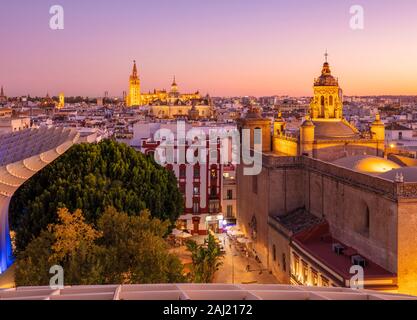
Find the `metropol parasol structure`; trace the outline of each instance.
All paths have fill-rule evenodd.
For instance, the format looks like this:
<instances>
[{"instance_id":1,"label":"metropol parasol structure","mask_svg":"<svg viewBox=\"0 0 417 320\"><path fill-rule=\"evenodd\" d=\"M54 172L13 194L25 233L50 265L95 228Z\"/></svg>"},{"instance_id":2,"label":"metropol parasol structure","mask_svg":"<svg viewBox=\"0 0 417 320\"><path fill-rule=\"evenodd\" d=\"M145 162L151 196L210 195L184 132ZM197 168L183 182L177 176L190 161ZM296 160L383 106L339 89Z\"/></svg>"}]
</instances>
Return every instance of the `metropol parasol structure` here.
<instances>
[{"instance_id":1,"label":"metropol parasol structure","mask_svg":"<svg viewBox=\"0 0 417 320\"><path fill-rule=\"evenodd\" d=\"M8 217L9 205L11 199L15 191L27 180L68 150L74 144L78 141L79 135L76 129L56 127L44 127L37 129L32 128L1 135L0 136L0 275L13 263L13 259Z\"/></svg>"}]
</instances>

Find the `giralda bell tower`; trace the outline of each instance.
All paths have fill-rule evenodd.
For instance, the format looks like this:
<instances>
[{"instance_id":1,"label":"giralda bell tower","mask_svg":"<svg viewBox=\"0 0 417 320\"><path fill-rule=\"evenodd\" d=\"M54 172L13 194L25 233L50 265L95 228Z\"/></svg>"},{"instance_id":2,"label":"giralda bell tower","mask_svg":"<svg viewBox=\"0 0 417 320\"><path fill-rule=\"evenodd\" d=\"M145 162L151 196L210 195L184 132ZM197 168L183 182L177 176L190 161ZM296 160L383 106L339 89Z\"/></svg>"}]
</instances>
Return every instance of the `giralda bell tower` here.
<instances>
[{"instance_id":1,"label":"giralda bell tower","mask_svg":"<svg viewBox=\"0 0 417 320\"><path fill-rule=\"evenodd\" d=\"M136 63L136 61L134 61L133 70L131 75L129 79L129 89L128 94L126 100L126 105L130 107L133 106L140 106L141 104L140 82L138 75Z\"/></svg>"}]
</instances>

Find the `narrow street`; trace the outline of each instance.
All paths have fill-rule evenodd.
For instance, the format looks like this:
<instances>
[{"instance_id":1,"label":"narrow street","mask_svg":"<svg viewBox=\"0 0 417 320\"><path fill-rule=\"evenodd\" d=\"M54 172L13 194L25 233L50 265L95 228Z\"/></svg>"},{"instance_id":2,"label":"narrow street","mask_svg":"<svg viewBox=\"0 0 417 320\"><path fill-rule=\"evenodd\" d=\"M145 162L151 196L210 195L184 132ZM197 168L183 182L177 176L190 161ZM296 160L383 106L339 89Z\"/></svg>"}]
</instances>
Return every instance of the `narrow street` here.
<instances>
[{"instance_id":1,"label":"narrow street","mask_svg":"<svg viewBox=\"0 0 417 320\"><path fill-rule=\"evenodd\" d=\"M254 258L248 258L242 253L237 250L235 246L225 233L220 235L215 235L223 242L225 239L225 246L226 254L224 255L223 264L215 275L214 282L217 283L226 283L245 284L249 283L268 284L274 284L278 283L276 278L266 270L262 268L260 264L256 262ZM250 266L249 273L246 269L248 264Z\"/></svg>"},{"instance_id":2,"label":"narrow street","mask_svg":"<svg viewBox=\"0 0 417 320\"><path fill-rule=\"evenodd\" d=\"M248 258L236 248L235 244L230 240L226 234L216 234L216 236L220 241L224 247L226 252L223 256L222 265L215 275L213 283L223 283L246 284L256 283L261 284L276 284L278 283L277 279L252 258ZM181 246L170 251L177 255L183 262L187 261L187 262L191 261L190 255L185 246ZM191 239L202 245L207 236L195 236ZM249 271L247 271L247 266L250 266Z\"/></svg>"}]
</instances>

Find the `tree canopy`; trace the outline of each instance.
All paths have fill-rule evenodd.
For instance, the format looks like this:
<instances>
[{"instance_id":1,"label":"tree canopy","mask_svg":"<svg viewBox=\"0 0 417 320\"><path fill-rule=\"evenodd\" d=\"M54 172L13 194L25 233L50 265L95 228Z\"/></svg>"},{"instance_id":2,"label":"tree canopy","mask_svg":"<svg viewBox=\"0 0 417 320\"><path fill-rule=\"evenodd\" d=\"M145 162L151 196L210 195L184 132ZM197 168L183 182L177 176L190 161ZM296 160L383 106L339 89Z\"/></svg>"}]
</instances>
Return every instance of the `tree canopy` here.
<instances>
[{"instance_id":1,"label":"tree canopy","mask_svg":"<svg viewBox=\"0 0 417 320\"><path fill-rule=\"evenodd\" d=\"M57 223L49 225L37 238L33 239L25 249L17 254L15 277L16 286L48 285L50 277L49 270L54 265L59 265L64 269L64 285L91 284L144 283L167 283L184 282L183 267L178 258L168 252L168 246L163 238L168 229L170 222L151 217L149 211L145 210L136 216L130 216L109 206L98 220L96 228L86 222L81 210L76 210L73 214L65 208L58 209Z\"/></svg>"},{"instance_id":2,"label":"tree canopy","mask_svg":"<svg viewBox=\"0 0 417 320\"><path fill-rule=\"evenodd\" d=\"M22 250L50 224L57 222L56 212L58 208L66 207L71 211L81 209L88 223L95 223L107 207L111 206L130 215L136 215L144 209L148 209L154 217L174 222L182 212L183 198L177 186L177 182L173 173L156 164L151 157L143 155L127 145L109 140L105 140L97 144L79 144L74 146L54 162L39 172L20 187L12 198L9 211L12 230L16 231L16 247L18 251Z\"/></svg>"}]
</instances>

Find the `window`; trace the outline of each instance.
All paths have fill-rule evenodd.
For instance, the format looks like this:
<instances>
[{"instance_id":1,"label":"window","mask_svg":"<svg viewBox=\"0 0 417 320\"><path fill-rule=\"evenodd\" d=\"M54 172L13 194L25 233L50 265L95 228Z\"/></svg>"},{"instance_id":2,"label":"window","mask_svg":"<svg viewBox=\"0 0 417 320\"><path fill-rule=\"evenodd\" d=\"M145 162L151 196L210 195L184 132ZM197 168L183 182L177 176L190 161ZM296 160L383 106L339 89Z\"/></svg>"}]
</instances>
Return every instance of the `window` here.
<instances>
[{"instance_id":1,"label":"window","mask_svg":"<svg viewBox=\"0 0 417 320\"><path fill-rule=\"evenodd\" d=\"M307 263L303 261L302 264L302 274L303 284L307 284L308 280L308 276L309 272L308 271L308 267Z\"/></svg>"},{"instance_id":2,"label":"window","mask_svg":"<svg viewBox=\"0 0 417 320\"><path fill-rule=\"evenodd\" d=\"M227 205L227 217L233 217L233 206L231 205Z\"/></svg>"},{"instance_id":3,"label":"window","mask_svg":"<svg viewBox=\"0 0 417 320\"><path fill-rule=\"evenodd\" d=\"M214 149L210 148L210 160L215 163L218 161L218 153L217 146L214 147L217 149Z\"/></svg>"},{"instance_id":4,"label":"window","mask_svg":"<svg viewBox=\"0 0 417 320\"><path fill-rule=\"evenodd\" d=\"M293 273L294 275L298 275L299 273L299 257L297 255L293 254L294 262L294 268Z\"/></svg>"},{"instance_id":5,"label":"window","mask_svg":"<svg viewBox=\"0 0 417 320\"><path fill-rule=\"evenodd\" d=\"M257 194L258 192L258 177L259 176L256 175L252 176L252 189L253 193Z\"/></svg>"},{"instance_id":6,"label":"window","mask_svg":"<svg viewBox=\"0 0 417 320\"><path fill-rule=\"evenodd\" d=\"M276 248L275 243L272 247L272 251L273 261L276 261Z\"/></svg>"},{"instance_id":7,"label":"window","mask_svg":"<svg viewBox=\"0 0 417 320\"><path fill-rule=\"evenodd\" d=\"M212 179L216 179L217 177L217 171L214 167L212 170L211 168L210 175Z\"/></svg>"},{"instance_id":8,"label":"window","mask_svg":"<svg viewBox=\"0 0 417 320\"><path fill-rule=\"evenodd\" d=\"M186 176L186 170L185 166L180 166L180 178L185 178Z\"/></svg>"},{"instance_id":9,"label":"window","mask_svg":"<svg viewBox=\"0 0 417 320\"><path fill-rule=\"evenodd\" d=\"M229 189L228 191L227 189L227 200L232 200L233 198L233 190Z\"/></svg>"},{"instance_id":10,"label":"window","mask_svg":"<svg viewBox=\"0 0 417 320\"><path fill-rule=\"evenodd\" d=\"M214 197L217 196L217 188L216 186L212 186L210 189L210 196Z\"/></svg>"},{"instance_id":11,"label":"window","mask_svg":"<svg viewBox=\"0 0 417 320\"><path fill-rule=\"evenodd\" d=\"M194 169L194 178L199 178L200 176L200 168L199 166L195 166Z\"/></svg>"},{"instance_id":12,"label":"window","mask_svg":"<svg viewBox=\"0 0 417 320\"><path fill-rule=\"evenodd\" d=\"M331 105L332 107L333 103L333 96L330 96L329 99L329 105Z\"/></svg>"},{"instance_id":13,"label":"window","mask_svg":"<svg viewBox=\"0 0 417 320\"><path fill-rule=\"evenodd\" d=\"M404 133L400 132L398 134L398 139L401 140L402 140L403 136L403 134Z\"/></svg>"},{"instance_id":14,"label":"window","mask_svg":"<svg viewBox=\"0 0 417 320\"><path fill-rule=\"evenodd\" d=\"M219 211L219 203L216 201L211 201L209 205L209 211L211 214L218 213Z\"/></svg>"},{"instance_id":15,"label":"window","mask_svg":"<svg viewBox=\"0 0 417 320\"><path fill-rule=\"evenodd\" d=\"M286 256L284 252L282 255L282 267L284 272L286 272Z\"/></svg>"},{"instance_id":16,"label":"window","mask_svg":"<svg viewBox=\"0 0 417 320\"><path fill-rule=\"evenodd\" d=\"M195 201L193 204L193 213L199 213L199 203Z\"/></svg>"},{"instance_id":17,"label":"window","mask_svg":"<svg viewBox=\"0 0 417 320\"><path fill-rule=\"evenodd\" d=\"M316 270L312 269L311 268L312 276L312 285L314 286L318 286L318 272Z\"/></svg>"},{"instance_id":18,"label":"window","mask_svg":"<svg viewBox=\"0 0 417 320\"><path fill-rule=\"evenodd\" d=\"M179 188L180 188L180 192L183 194L187 193L186 192L186 184L184 183L180 183Z\"/></svg>"},{"instance_id":19,"label":"window","mask_svg":"<svg viewBox=\"0 0 417 320\"><path fill-rule=\"evenodd\" d=\"M329 285L329 281L326 277L322 276L321 277L321 282L323 287L328 287Z\"/></svg>"},{"instance_id":20,"label":"window","mask_svg":"<svg viewBox=\"0 0 417 320\"><path fill-rule=\"evenodd\" d=\"M193 194L196 195L198 195L200 193L199 186L194 186L193 190Z\"/></svg>"}]
</instances>

